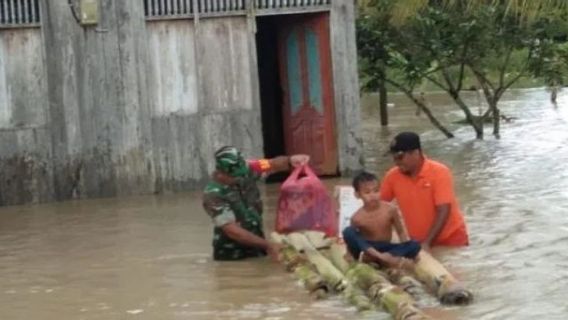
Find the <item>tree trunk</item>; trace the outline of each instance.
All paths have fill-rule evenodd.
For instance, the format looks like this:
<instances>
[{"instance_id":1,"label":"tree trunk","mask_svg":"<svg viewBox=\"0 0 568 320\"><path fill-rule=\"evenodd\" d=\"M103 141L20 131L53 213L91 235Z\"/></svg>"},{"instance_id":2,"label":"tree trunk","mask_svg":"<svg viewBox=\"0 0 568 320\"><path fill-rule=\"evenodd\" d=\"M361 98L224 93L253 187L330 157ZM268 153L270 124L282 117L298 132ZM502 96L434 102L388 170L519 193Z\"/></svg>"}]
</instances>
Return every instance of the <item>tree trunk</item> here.
<instances>
[{"instance_id":1,"label":"tree trunk","mask_svg":"<svg viewBox=\"0 0 568 320\"><path fill-rule=\"evenodd\" d=\"M459 92L454 93L448 92L455 102L465 114L467 122L471 125L474 130L476 135L476 139L482 140L484 137L484 116L474 116L470 109L461 98L459 95Z\"/></svg>"},{"instance_id":2,"label":"tree trunk","mask_svg":"<svg viewBox=\"0 0 568 320\"><path fill-rule=\"evenodd\" d=\"M437 128L448 138L452 138L454 137L453 133L452 133L439 122L428 107L414 96L412 92L406 91L403 92L424 112L432 124Z\"/></svg>"},{"instance_id":3,"label":"tree trunk","mask_svg":"<svg viewBox=\"0 0 568 320\"><path fill-rule=\"evenodd\" d=\"M554 84L551 88L551 94L550 98L552 103L555 105L557 104L557 99L558 87L555 85Z\"/></svg>"},{"instance_id":4,"label":"tree trunk","mask_svg":"<svg viewBox=\"0 0 568 320\"><path fill-rule=\"evenodd\" d=\"M416 264L414 268L414 273L417 279L424 283L436 296L442 303L447 304L462 305L469 304L473 299L473 294L468 290L439 262L429 253L425 250L421 250L418 255ZM396 232L393 232L393 242L399 242L400 240Z\"/></svg>"},{"instance_id":5,"label":"tree trunk","mask_svg":"<svg viewBox=\"0 0 568 320\"><path fill-rule=\"evenodd\" d=\"M456 279L435 259L428 253L424 251L421 251L418 257L418 261L415 267L415 273L418 279L423 282L434 292L441 302L446 304L461 305L469 304L473 300L473 296L471 292L464 288L464 286Z\"/></svg>"},{"instance_id":6,"label":"tree trunk","mask_svg":"<svg viewBox=\"0 0 568 320\"><path fill-rule=\"evenodd\" d=\"M483 140L484 136L484 116L483 118L482 116L475 119L476 118L472 119L471 127L472 126L476 134L476 139L481 140Z\"/></svg>"},{"instance_id":7,"label":"tree trunk","mask_svg":"<svg viewBox=\"0 0 568 320\"><path fill-rule=\"evenodd\" d=\"M493 116L493 132L494 136L498 139L500 139L500 122L501 118L500 111L497 106L497 102L496 101L492 101L492 105L491 105Z\"/></svg>"},{"instance_id":8,"label":"tree trunk","mask_svg":"<svg viewBox=\"0 0 568 320\"><path fill-rule=\"evenodd\" d=\"M342 294L345 299L351 304L356 307L358 311L364 311L376 309L373 303L365 293L364 291L350 283L348 285Z\"/></svg>"},{"instance_id":9,"label":"tree trunk","mask_svg":"<svg viewBox=\"0 0 568 320\"><path fill-rule=\"evenodd\" d=\"M370 298L380 304L397 319L406 319L410 320L431 319L415 307L415 300L406 290L391 283L386 275L366 264L355 262L349 263L344 256L348 255L345 245L334 243L329 247L329 257L334 265L345 273L348 279L348 283L357 287L367 293Z\"/></svg>"},{"instance_id":10,"label":"tree trunk","mask_svg":"<svg viewBox=\"0 0 568 320\"><path fill-rule=\"evenodd\" d=\"M285 246L280 250L281 258L289 272L293 272L296 276L303 284L305 288L309 291L311 295L319 299L325 298L330 290L322 277L314 269L312 265L291 246ZM272 237L273 241L283 244L283 238L279 235L273 232Z\"/></svg>"},{"instance_id":11,"label":"tree trunk","mask_svg":"<svg viewBox=\"0 0 568 320\"><path fill-rule=\"evenodd\" d=\"M394 81L387 79L384 80L400 90L409 98L425 113L432 124L437 128L448 138L452 138L455 136L437 120L430 110L425 104L420 102L414 95L411 90L409 90Z\"/></svg>"},{"instance_id":12,"label":"tree trunk","mask_svg":"<svg viewBox=\"0 0 568 320\"><path fill-rule=\"evenodd\" d=\"M348 286L344 274L340 271L326 258L316 249L306 236L297 232L295 232L285 236L286 242L294 247L299 252L303 252L307 258L315 267L318 272L328 284L332 288L337 292L341 292Z\"/></svg>"},{"instance_id":13,"label":"tree trunk","mask_svg":"<svg viewBox=\"0 0 568 320\"><path fill-rule=\"evenodd\" d=\"M418 301L423 298L429 296L426 292L423 284L405 270L392 268L385 271L390 281L394 284L400 287Z\"/></svg>"},{"instance_id":14,"label":"tree trunk","mask_svg":"<svg viewBox=\"0 0 568 320\"><path fill-rule=\"evenodd\" d=\"M368 264L360 263L356 263L351 267L347 273L347 278L353 283L366 292L370 298L380 304L397 319L420 320L431 319L415 306L415 302L413 298L401 288L392 284L387 278Z\"/></svg>"},{"instance_id":15,"label":"tree trunk","mask_svg":"<svg viewBox=\"0 0 568 320\"><path fill-rule=\"evenodd\" d=\"M316 232L308 232L303 233L295 233L285 236L273 232L270 237L276 242L282 244L289 243L290 245L282 250L283 259L287 267L290 263L286 255L292 250L294 259L306 262L306 264L300 264L294 271L302 281L307 289L318 298L325 297L329 290L329 285L335 286L336 291L341 291L342 296L359 311L374 310L374 305L371 301L361 289L348 282L344 276L342 271L335 270L333 264L322 255L316 248L325 243L323 236L318 236ZM335 284L338 278L343 279L341 288L338 290ZM300 274L299 270L307 272L307 274ZM303 251L305 255L298 253ZM349 267L345 261L345 267Z\"/></svg>"},{"instance_id":16,"label":"tree trunk","mask_svg":"<svg viewBox=\"0 0 568 320\"><path fill-rule=\"evenodd\" d=\"M382 78L379 82L379 93L380 115L380 121L382 126L388 126L388 109L387 111L388 95L386 86L386 82Z\"/></svg>"}]
</instances>

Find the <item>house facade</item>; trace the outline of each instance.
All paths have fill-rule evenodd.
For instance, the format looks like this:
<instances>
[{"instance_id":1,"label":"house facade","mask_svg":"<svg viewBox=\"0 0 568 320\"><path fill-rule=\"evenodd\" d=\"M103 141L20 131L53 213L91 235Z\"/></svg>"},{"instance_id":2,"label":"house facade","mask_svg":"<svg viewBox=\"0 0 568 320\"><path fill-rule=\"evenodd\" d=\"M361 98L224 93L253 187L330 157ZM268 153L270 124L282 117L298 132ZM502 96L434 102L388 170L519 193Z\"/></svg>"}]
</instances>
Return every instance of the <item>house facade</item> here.
<instances>
[{"instance_id":1,"label":"house facade","mask_svg":"<svg viewBox=\"0 0 568 320\"><path fill-rule=\"evenodd\" d=\"M0 0L0 206L80 198L103 197L197 189L204 184L214 165L212 158L215 150L224 145L236 145L251 157L264 157L301 152L311 154L313 164L321 175L345 174L361 168L362 147L359 126L359 93L357 73L353 0L141 0L137 1L91 0L55 1L43 0Z\"/></svg>"}]
</instances>

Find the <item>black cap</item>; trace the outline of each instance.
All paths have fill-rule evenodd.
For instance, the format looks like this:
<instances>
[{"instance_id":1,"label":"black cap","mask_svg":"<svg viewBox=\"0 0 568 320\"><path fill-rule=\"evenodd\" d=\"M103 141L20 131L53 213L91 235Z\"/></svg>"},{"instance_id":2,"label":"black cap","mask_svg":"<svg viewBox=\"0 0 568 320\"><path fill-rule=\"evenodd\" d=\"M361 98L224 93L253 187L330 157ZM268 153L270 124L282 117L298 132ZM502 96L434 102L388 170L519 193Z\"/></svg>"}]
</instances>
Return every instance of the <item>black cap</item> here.
<instances>
[{"instance_id":1,"label":"black cap","mask_svg":"<svg viewBox=\"0 0 568 320\"><path fill-rule=\"evenodd\" d=\"M421 149L420 139L417 133L411 132L403 132L396 135L390 144L390 152L393 153L403 152L410 151L418 149Z\"/></svg>"}]
</instances>

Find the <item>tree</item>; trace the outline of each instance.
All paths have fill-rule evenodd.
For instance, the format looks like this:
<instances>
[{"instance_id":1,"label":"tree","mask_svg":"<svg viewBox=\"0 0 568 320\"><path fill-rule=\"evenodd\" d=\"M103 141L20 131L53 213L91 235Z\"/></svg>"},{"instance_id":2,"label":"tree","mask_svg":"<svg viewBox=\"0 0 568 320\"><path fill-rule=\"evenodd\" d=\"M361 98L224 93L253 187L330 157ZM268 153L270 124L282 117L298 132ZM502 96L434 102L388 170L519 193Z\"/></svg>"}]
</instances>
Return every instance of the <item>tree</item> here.
<instances>
[{"instance_id":1,"label":"tree","mask_svg":"<svg viewBox=\"0 0 568 320\"><path fill-rule=\"evenodd\" d=\"M536 66L535 74L541 76L544 80L551 93L551 103L556 104L557 93L564 86L568 85L568 43L561 44L554 44L550 46L550 52L546 54L547 63L541 66Z\"/></svg>"},{"instance_id":2,"label":"tree","mask_svg":"<svg viewBox=\"0 0 568 320\"><path fill-rule=\"evenodd\" d=\"M487 118L492 117L494 136L500 137L500 113L498 103L504 92L524 76L530 76L537 70L545 74L551 63L553 54L551 33L547 29L555 19L553 15L522 15L510 1L430 1L428 6L421 5L414 11L415 15L407 18L403 24L392 22L402 1L371 0L359 19L360 33L358 42L365 49L361 51L363 65L371 77L381 72L386 75L386 81L406 94L429 116L430 120L448 136L450 136L443 126L436 124L427 107L421 106L412 93L414 87L422 81L427 80L446 92L464 113L467 123L472 126L478 139L484 138L483 125ZM474 115L462 97L462 90L468 77L474 77L482 90L489 108L481 115ZM379 43L387 52L379 55L372 49ZM394 72L385 72L372 64L390 67ZM382 20L385 16L390 17L389 21Z\"/></svg>"},{"instance_id":3,"label":"tree","mask_svg":"<svg viewBox=\"0 0 568 320\"><path fill-rule=\"evenodd\" d=\"M471 13L477 11L480 7L495 6L499 6L505 9L505 12L518 17L521 23L534 21L536 19L545 18L554 12L564 12L568 7L568 1L564 0L440 0L436 1L426 0L397 0L391 10L391 14L395 23L402 23L425 8L433 4L446 9L450 10L458 8Z\"/></svg>"},{"instance_id":4,"label":"tree","mask_svg":"<svg viewBox=\"0 0 568 320\"><path fill-rule=\"evenodd\" d=\"M357 20L357 41L360 59L359 63L362 75L362 88L369 90L378 90L385 91L385 83L388 83L402 92L418 106L426 115L431 123L435 126L449 138L453 137L452 133L440 123L423 101L414 95L414 89L423 79L411 70L405 70L403 79L397 79L400 72L388 72L389 69L397 67L397 53L398 38L401 30L395 27L391 22L393 8L397 0L372 0L360 6L359 16ZM386 115L386 100L381 108L381 113Z\"/></svg>"},{"instance_id":5,"label":"tree","mask_svg":"<svg viewBox=\"0 0 568 320\"><path fill-rule=\"evenodd\" d=\"M361 68L362 80L362 86L363 90L378 91L379 93L380 117L381 125L388 126L387 94L386 81L386 65L385 63L388 59L388 53L382 41L369 46L370 42L365 41L359 41L360 60L359 64ZM390 14L387 10L376 10L372 21L363 18L356 21L357 35L358 39L381 38L388 37ZM366 7L364 5L360 7L360 15L365 16L365 11ZM366 78L365 75L371 75Z\"/></svg>"},{"instance_id":6,"label":"tree","mask_svg":"<svg viewBox=\"0 0 568 320\"><path fill-rule=\"evenodd\" d=\"M551 21L544 26L543 31L548 35L544 44L539 52L545 63L539 64L534 64L530 66L531 70L534 75L543 79L548 88L551 92L551 99L552 103L556 104L556 95L562 86L568 85L568 14L565 10L564 12L557 12L553 13Z\"/></svg>"}]
</instances>

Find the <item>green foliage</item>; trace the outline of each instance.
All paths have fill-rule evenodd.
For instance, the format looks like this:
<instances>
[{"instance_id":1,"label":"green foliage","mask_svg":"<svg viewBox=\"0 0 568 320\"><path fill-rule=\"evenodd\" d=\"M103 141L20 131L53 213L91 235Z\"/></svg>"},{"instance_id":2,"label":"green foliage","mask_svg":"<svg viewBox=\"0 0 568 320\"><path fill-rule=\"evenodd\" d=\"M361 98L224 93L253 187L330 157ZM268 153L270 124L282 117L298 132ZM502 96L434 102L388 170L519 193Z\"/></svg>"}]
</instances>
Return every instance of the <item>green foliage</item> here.
<instances>
[{"instance_id":1,"label":"green foliage","mask_svg":"<svg viewBox=\"0 0 568 320\"><path fill-rule=\"evenodd\" d=\"M491 109L486 114L498 114L497 103L505 90L526 77L540 77L549 85L565 84L568 65L566 38L568 34L568 27L566 10L558 10L554 1L534 0L520 12L515 1L468 1L464 0L442 1L417 1L413 15L408 15L402 24L397 17L401 3L410 1L371 0L361 6L357 23L357 41L359 49L361 78L364 90L374 90L383 79L398 89L408 93L426 81L447 92L462 109L478 134L482 136L482 123L476 125L467 105L460 98L459 91L474 85L482 88ZM493 133L498 134L498 125ZM531 13L529 8L539 11Z\"/></svg>"}]
</instances>

